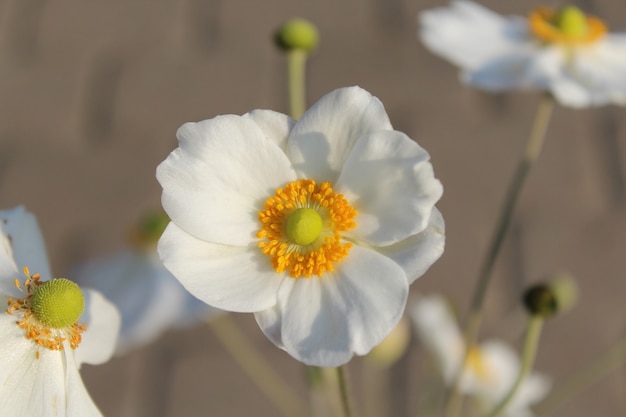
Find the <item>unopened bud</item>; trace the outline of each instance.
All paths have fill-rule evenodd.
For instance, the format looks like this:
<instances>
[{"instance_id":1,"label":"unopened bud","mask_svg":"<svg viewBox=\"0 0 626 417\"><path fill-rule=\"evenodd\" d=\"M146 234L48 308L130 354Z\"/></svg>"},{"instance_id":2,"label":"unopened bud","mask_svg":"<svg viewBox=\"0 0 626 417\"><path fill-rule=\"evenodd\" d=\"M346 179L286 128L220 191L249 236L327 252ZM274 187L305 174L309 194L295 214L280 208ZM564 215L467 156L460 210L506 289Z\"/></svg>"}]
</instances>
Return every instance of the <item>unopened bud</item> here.
<instances>
[{"instance_id":1,"label":"unopened bud","mask_svg":"<svg viewBox=\"0 0 626 417\"><path fill-rule=\"evenodd\" d=\"M578 291L577 287L573 279L568 274L559 274L547 283L538 284L527 290L524 296L524 303L530 314L546 317L552 316L558 313L562 313L570 309L576 303Z\"/></svg>"},{"instance_id":2,"label":"unopened bud","mask_svg":"<svg viewBox=\"0 0 626 417\"><path fill-rule=\"evenodd\" d=\"M275 40L278 46L282 49L289 51L298 49L307 52L309 52L315 49L318 43L319 38L317 28L307 20L297 18L288 21L278 29L275 35Z\"/></svg>"}]
</instances>

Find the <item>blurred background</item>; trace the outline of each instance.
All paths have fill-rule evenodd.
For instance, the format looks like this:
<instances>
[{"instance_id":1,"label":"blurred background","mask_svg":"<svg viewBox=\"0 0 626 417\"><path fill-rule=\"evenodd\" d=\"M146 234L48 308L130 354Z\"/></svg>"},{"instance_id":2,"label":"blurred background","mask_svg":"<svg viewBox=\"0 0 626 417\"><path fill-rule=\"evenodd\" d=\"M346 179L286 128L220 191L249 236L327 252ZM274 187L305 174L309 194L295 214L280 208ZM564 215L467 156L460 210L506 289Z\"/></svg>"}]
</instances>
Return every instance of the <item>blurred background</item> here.
<instances>
[{"instance_id":1,"label":"blurred background","mask_svg":"<svg viewBox=\"0 0 626 417\"><path fill-rule=\"evenodd\" d=\"M396 129L404 131L430 152L436 175L444 183L445 194L438 205L446 220L447 247L443 257L411 287L412 293L446 293L462 313L468 310L469 296L508 183L526 139L540 96L536 93L489 95L461 86L454 67L427 52L416 39L418 12L448 2L413 0L178 0L92 1L0 0L0 208L23 204L38 217L46 239L53 270L60 277L78 263L112 253L124 244L127 231L145 211L160 206L160 187L154 178L155 168L176 146L175 131L183 123L262 107L287 113L286 58L272 44L273 31L289 17L304 17L317 25L322 39L308 66L308 104L337 87L359 85L382 100ZM558 270L567 270L577 278L582 299L572 311L547 323L535 367L558 382L577 366L600 354L624 335L626 325L626 109L614 106L581 111L557 107L549 128L546 146L522 193L513 225L496 268L481 336L501 338L520 348L526 321L519 302L523 288ZM116 358L103 366L82 368L85 383L105 416L131 417L279 415L277 409L255 388L205 325L167 332L158 342ZM433 365L414 337L407 353L390 371L393 404L388 416L412 416L424 390L424 371ZM554 415L574 417L626 415L626 371L622 368L556 411ZM264 338L251 315L235 315L251 342L303 398L307 398L303 367ZM612 30L626 30L626 3L616 0L590 0L573 2L604 19ZM482 1L499 13L524 15L534 3ZM362 359L357 359L350 366L358 393Z\"/></svg>"}]
</instances>

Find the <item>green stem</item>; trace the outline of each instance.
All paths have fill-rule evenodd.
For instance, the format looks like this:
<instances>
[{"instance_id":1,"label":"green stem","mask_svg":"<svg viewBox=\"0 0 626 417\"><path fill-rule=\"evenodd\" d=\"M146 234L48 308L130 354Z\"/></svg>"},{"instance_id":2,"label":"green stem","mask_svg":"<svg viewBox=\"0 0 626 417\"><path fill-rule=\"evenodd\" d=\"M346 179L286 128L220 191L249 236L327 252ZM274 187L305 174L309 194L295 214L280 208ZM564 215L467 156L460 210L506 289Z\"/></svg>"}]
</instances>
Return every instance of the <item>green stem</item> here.
<instances>
[{"instance_id":1,"label":"green stem","mask_svg":"<svg viewBox=\"0 0 626 417\"><path fill-rule=\"evenodd\" d=\"M474 293L467 322L464 329L465 349L464 361L461 363L466 363L471 348L475 345L482 320L482 312L486 293L491 279L493 268L512 220L515 207L526 179L543 146L549 122L554 105L554 101L549 94L545 94L542 98L537 111L531 132L523 154L511 183L499 216L495 231L493 235L485 258L481 267L477 284ZM446 403L445 416L450 417L458 417L462 404L462 399L459 390L459 386L463 370L461 366L457 371L450 389Z\"/></svg>"},{"instance_id":2,"label":"green stem","mask_svg":"<svg viewBox=\"0 0 626 417\"><path fill-rule=\"evenodd\" d=\"M301 117L304 112L306 107L305 88L305 66L308 53L301 49L294 49L288 52L288 77L289 99L290 113L291 117L297 120Z\"/></svg>"},{"instance_id":3,"label":"green stem","mask_svg":"<svg viewBox=\"0 0 626 417\"><path fill-rule=\"evenodd\" d=\"M210 327L223 346L257 387L276 407L284 416L289 417L297 416L304 417L308 416L307 410L298 399L297 394L281 378L258 352L237 325L230 315L225 314L220 317L207 321Z\"/></svg>"},{"instance_id":4,"label":"green stem","mask_svg":"<svg viewBox=\"0 0 626 417\"><path fill-rule=\"evenodd\" d=\"M606 352L593 360L585 366L567 378L565 383L560 386L549 395L536 409L537 414L542 415L548 415L568 400L580 393L623 365L626 361L626 336Z\"/></svg>"},{"instance_id":5,"label":"green stem","mask_svg":"<svg viewBox=\"0 0 626 417\"><path fill-rule=\"evenodd\" d=\"M524 381L532 369L533 368L542 328L545 319L539 315L533 315L530 319L527 331L522 355L521 368L518 376L512 388L504 398L492 411L487 417L499 417L506 409L510 404Z\"/></svg>"},{"instance_id":6,"label":"green stem","mask_svg":"<svg viewBox=\"0 0 626 417\"><path fill-rule=\"evenodd\" d=\"M336 368L337 373L337 377L339 388L344 417L352 417L353 415L351 402L349 392L347 379L346 372L346 365L343 365Z\"/></svg>"}]
</instances>

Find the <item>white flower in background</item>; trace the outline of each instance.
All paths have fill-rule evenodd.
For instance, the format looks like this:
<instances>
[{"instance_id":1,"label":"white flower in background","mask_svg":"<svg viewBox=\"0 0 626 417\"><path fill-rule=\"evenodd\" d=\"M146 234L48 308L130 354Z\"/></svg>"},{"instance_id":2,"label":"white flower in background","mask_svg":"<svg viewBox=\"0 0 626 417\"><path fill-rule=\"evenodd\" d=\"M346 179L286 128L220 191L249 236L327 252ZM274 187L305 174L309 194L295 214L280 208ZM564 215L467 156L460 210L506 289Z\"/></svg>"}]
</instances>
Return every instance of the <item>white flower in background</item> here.
<instances>
[{"instance_id":1,"label":"white flower in background","mask_svg":"<svg viewBox=\"0 0 626 417\"><path fill-rule=\"evenodd\" d=\"M501 16L471 1L457 0L451 6L425 11L419 17L421 39L431 51L447 59L462 68L462 80L469 85L490 91L504 91L518 89L536 89L550 91L562 105L576 107L582 107L612 104L626 105L626 33L608 33L606 25L599 19L586 15L576 7L567 6L557 10L545 7L536 7L527 18Z\"/></svg>"},{"instance_id":2,"label":"white flower in background","mask_svg":"<svg viewBox=\"0 0 626 417\"><path fill-rule=\"evenodd\" d=\"M460 391L473 397L484 412L491 411L509 392L520 372L520 360L516 352L509 345L497 340L490 340L470 349L468 361L464 364L464 372L461 378ZM420 296L412 303L409 312L420 340L437 361L441 369L445 383L451 384L462 361L465 353L465 344L459 327L445 299L440 296ZM543 399L551 387L548 378L533 371L523 382L516 395L505 412L506 417L525 417L534 415L529 407Z\"/></svg>"},{"instance_id":3,"label":"white flower in background","mask_svg":"<svg viewBox=\"0 0 626 417\"><path fill-rule=\"evenodd\" d=\"M107 361L112 355L119 329L120 320L118 311L96 291L81 290L75 283L63 278L51 279L44 243L36 221L33 215L19 207L11 210L0 211L0 301L5 307L0 316L0 400L2 404L2 415L20 416L57 417L81 417L102 416L85 389L78 370L82 363L99 364ZM17 270L23 268L24 275Z\"/></svg>"},{"instance_id":4,"label":"white flower in background","mask_svg":"<svg viewBox=\"0 0 626 417\"><path fill-rule=\"evenodd\" d=\"M165 265L192 294L211 305L224 310L255 313L256 320L267 337L298 360L311 365L333 367L348 362L354 353L364 355L381 342L400 320L406 304L409 285L429 268L444 250L444 221L434 205L443 192L440 182L434 178L428 153L403 133L393 130L382 103L363 89L354 87L339 89L323 97L296 122L283 114L259 109L241 116L228 115L182 126L177 133L179 145L157 169L157 177L163 188L162 203L171 220L159 243L159 253Z\"/></svg>"},{"instance_id":5,"label":"white flower in background","mask_svg":"<svg viewBox=\"0 0 626 417\"><path fill-rule=\"evenodd\" d=\"M109 256L87 262L79 266L72 274L78 283L98 290L116 305L122 316L122 325L115 353L119 355L152 342L170 328L192 325L220 313L191 295L162 264L156 253L156 244L169 219L163 212L147 214L130 235L129 246Z\"/></svg>"}]
</instances>

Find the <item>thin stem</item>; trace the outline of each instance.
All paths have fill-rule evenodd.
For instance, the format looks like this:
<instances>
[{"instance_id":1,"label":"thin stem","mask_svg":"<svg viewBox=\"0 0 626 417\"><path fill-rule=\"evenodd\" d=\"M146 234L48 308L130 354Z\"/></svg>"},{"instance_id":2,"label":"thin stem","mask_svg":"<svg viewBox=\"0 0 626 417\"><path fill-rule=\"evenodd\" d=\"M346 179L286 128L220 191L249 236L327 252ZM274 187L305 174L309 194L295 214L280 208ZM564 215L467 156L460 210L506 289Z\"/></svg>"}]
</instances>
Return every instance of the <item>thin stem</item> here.
<instances>
[{"instance_id":1,"label":"thin stem","mask_svg":"<svg viewBox=\"0 0 626 417\"><path fill-rule=\"evenodd\" d=\"M532 369L535 359L544 319L541 315L533 315L530 319L527 331L522 355L521 368L518 376L512 388L504 398L493 410L487 417L499 417L506 409L510 404L524 381Z\"/></svg>"},{"instance_id":2,"label":"thin stem","mask_svg":"<svg viewBox=\"0 0 626 417\"><path fill-rule=\"evenodd\" d=\"M289 98L290 113L291 117L297 120L301 117L304 112L306 107L305 80L305 74L306 60L308 55L306 51L299 49L294 49L288 52L288 76Z\"/></svg>"},{"instance_id":3,"label":"thin stem","mask_svg":"<svg viewBox=\"0 0 626 417\"><path fill-rule=\"evenodd\" d=\"M210 327L223 346L257 387L276 407L286 417L300 416L305 417L309 415L306 409L298 399L297 394L281 378L258 352L237 325L230 315L225 314L220 317L207 321Z\"/></svg>"},{"instance_id":4,"label":"thin stem","mask_svg":"<svg viewBox=\"0 0 626 417\"><path fill-rule=\"evenodd\" d=\"M546 94L541 99L526 146L508 190L500 215L485 258L481 267L478 280L475 289L467 321L464 329L465 351L464 360L460 363L466 363L471 347L475 345L482 320L482 312L486 293L491 279L493 268L512 220L515 207L524 184L529 172L540 153L543 146L546 132L554 105L554 101L550 95ZM459 386L463 369L459 367L453 380L446 403L445 416L450 417L458 417L462 404L462 399L459 390Z\"/></svg>"},{"instance_id":5,"label":"thin stem","mask_svg":"<svg viewBox=\"0 0 626 417\"><path fill-rule=\"evenodd\" d=\"M566 382L553 391L536 409L537 414L542 415L548 415L568 400L590 387L612 372L623 366L626 361L626 336L606 352L593 360L585 366L566 378Z\"/></svg>"},{"instance_id":6,"label":"thin stem","mask_svg":"<svg viewBox=\"0 0 626 417\"><path fill-rule=\"evenodd\" d=\"M346 372L346 365L343 365L336 368L337 373L337 377L339 388L344 417L352 417L353 415L351 402L349 392L347 379Z\"/></svg>"}]
</instances>

